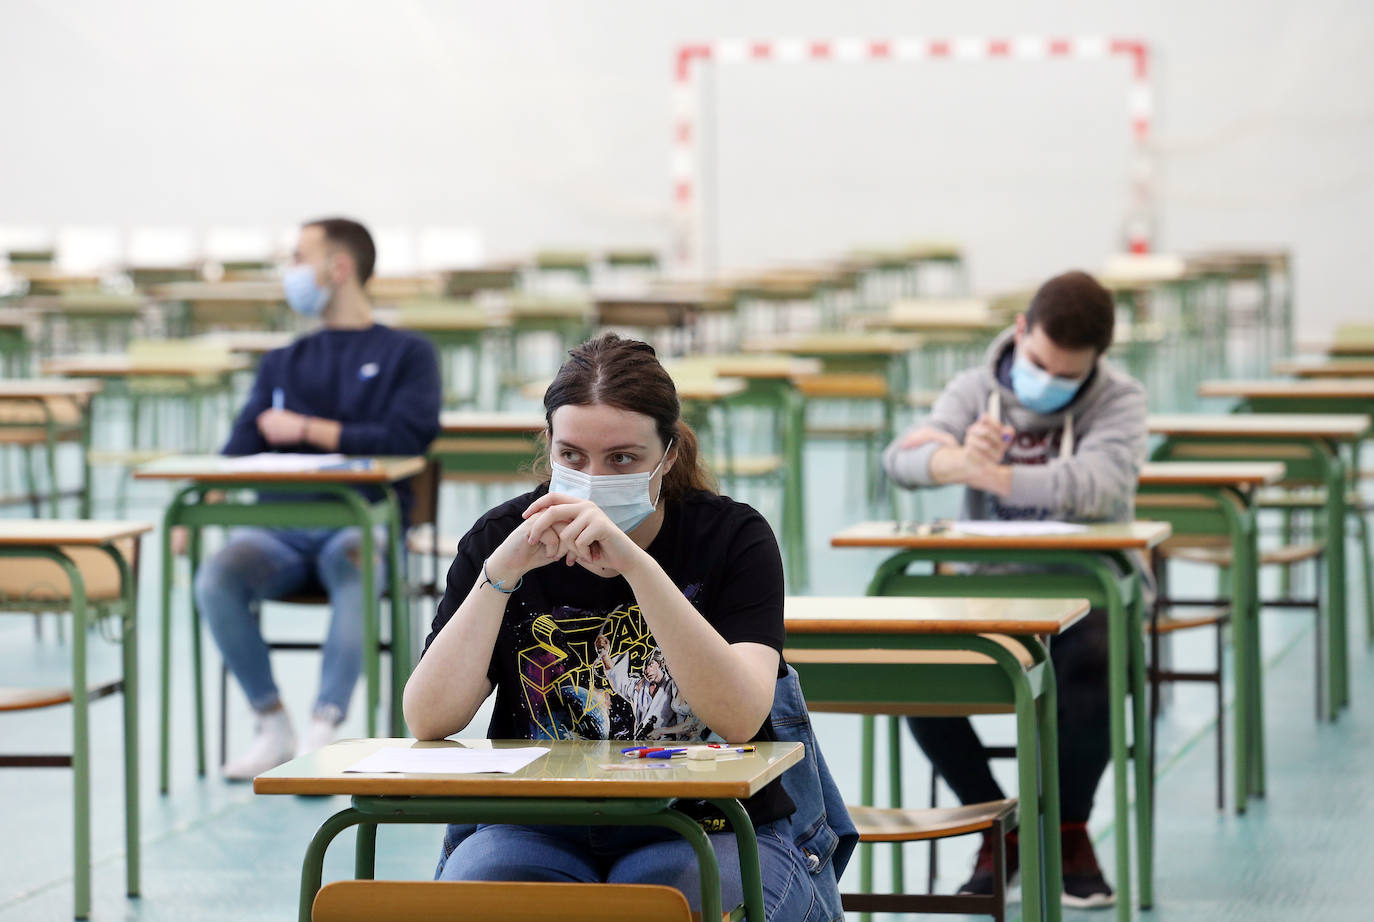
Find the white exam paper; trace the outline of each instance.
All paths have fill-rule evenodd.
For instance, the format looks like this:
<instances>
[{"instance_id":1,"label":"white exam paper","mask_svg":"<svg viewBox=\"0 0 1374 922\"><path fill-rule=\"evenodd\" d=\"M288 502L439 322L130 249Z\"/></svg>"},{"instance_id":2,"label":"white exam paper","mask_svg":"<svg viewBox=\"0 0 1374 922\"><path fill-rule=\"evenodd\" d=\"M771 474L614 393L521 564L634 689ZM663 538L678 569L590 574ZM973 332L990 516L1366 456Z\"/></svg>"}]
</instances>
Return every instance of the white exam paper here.
<instances>
[{"instance_id":1,"label":"white exam paper","mask_svg":"<svg viewBox=\"0 0 1374 922\"><path fill-rule=\"evenodd\" d=\"M955 521L950 524L951 531L983 536L1029 536L1074 534L1086 531L1086 526L1059 521L1006 521L984 520L982 521Z\"/></svg>"},{"instance_id":2,"label":"white exam paper","mask_svg":"<svg viewBox=\"0 0 1374 922\"><path fill-rule=\"evenodd\" d=\"M231 471L256 473L269 472L298 472L319 470L326 467L343 463L348 459L345 455L336 453L329 454L265 452L251 455L229 457L224 460L225 468Z\"/></svg>"},{"instance_id":3,"label":"white exam paper","mask_svg":"<svg viewBox=\"0 0 1374 922\"><path fill-rule=\"evenodd\" d=\"M379 773L515 773L550 751L547 747L529 747L502 749L471 749L460 747L449 747L420 749L405 747L383 747L343 771L350 772Z\"/></svg>"}]
</instances>

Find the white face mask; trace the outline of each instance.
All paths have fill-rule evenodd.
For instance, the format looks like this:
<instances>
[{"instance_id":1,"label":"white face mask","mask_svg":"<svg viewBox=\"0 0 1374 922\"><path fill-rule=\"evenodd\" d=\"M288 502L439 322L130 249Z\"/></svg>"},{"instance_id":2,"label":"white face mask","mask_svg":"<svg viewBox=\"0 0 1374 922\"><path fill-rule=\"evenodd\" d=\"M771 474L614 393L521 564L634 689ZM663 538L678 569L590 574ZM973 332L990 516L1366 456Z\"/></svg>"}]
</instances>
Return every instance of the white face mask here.
<instances>
[{"instance_id":1,"label":"white face mask","mask_svg":"<svg viewBox=\"0 0 1374 922\"><path fill-rule=\"evenodd\" d=\"M621 531L629 533L639 526L656 508L657 500L650 498L649 488L652 478L661 469L672 444L671 439L663 457L653 471L615 475L593 475L569 468L555 461L551 463L552 473L549 490L574 498L589 500L597 505ZM661 499L662 484L658 492Z\"/></svg>"}]
</instances>

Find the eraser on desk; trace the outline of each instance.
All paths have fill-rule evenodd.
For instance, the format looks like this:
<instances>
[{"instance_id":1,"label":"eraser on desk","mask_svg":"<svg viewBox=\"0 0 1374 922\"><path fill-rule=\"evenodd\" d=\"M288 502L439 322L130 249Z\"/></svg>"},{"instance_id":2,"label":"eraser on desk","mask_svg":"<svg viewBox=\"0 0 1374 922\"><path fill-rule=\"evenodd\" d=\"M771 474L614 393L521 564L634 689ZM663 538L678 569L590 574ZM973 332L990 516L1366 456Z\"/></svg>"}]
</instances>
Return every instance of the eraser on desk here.
<instances>
[{"instance_id":1,"label":"eraser on desk","mask_svg":"<svg viewBox=\"0 0 1374 922\"><path fill-rule=\"evenodd\" d=\"M718 754L717 750L703 747L701 748L691 748L687 750L686 757L688 760L699 761L714 761Z\"/></svg>"}]
</instances>

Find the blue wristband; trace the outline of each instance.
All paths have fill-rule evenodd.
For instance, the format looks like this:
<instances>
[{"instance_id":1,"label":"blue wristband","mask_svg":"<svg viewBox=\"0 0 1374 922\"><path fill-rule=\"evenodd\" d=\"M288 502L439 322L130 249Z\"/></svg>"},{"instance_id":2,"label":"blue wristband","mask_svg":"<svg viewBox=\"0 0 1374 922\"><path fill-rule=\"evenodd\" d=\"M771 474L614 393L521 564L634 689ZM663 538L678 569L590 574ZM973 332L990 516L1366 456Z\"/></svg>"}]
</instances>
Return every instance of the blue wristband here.
<instances>
[{"instance_id":1,"label":"blue wristband","mask_svg":"<svg viewBox=\"0 0 1374 922\"><path fill-rule=\"evenodd\" d=\"M523 583L523 575L519 577L515 585L509 589L505 588L502 580L491 580L487 573L485 559L482 566L482 585L490 585L498 592L508 595L513 593L519 589Z\"/></svg>"}]
</instances>

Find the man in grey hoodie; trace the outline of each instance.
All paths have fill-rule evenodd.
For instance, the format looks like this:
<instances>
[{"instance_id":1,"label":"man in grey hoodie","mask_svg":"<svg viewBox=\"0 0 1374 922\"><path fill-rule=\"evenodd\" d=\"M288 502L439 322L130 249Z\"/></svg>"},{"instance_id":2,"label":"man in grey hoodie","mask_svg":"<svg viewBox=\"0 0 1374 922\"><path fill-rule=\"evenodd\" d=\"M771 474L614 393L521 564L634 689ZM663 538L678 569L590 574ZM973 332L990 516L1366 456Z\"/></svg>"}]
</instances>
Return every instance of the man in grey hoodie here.
<instances>
[{"instance_id":1,"label":"man in grey hoodie","mask_svg":"<svg viewBox=\"0 0 1374 922\"><path fill-rule=\"evenodd\" d=\"M1139 469L1146 457L1146 390L1104 358L1112 339L1115 309L1111 294L1085 272L1069 272L1048 280L1035 294L1026 312L990 345L984 364L959 374L946 387L927 418L884 450L884 467L892 481L906 489L964 484L963 518L977 520L1131 521ZM1110 906L1116 897L1102 875L1086 829L1095 791L1110 759L1107 674L1108 634L1106 612L1098 609L1054 641L1051 651L1059 692L1059 756L1065 904L1080 907ZM980 741L966 718L912 718L908 721L918 742L963 804L1003 798ZM959 892L992 893L992 844L986 837L972 876ZM1014 837L1008 851L1009 868L1015 869Z\"/></svg>"}]
</instances>

